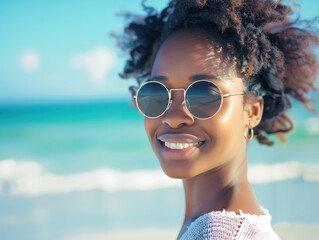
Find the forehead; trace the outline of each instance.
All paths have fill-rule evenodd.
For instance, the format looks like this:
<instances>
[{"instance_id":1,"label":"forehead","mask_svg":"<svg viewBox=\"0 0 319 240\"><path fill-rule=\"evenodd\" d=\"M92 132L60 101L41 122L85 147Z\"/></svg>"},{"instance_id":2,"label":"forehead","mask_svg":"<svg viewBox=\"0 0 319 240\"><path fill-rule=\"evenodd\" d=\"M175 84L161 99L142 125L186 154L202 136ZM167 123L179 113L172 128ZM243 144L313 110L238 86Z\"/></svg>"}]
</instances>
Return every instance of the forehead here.
<instances>
[{"instance_id":1,"label":"forehead","mask_svg":"<svg viewBox=\"0 0 319 240\"><path fill-rule=\"evenodd\" d=\"M233 61L225 62L225 58L222 53L222 47L206 34L194 31L186 31L174 33L163 43L158 52L155 59L152 70L152 76L161 75L171 75L175 76L201 74L214 75L220 77L232 76L235 72Z\"/></svg>"}]
</instances>

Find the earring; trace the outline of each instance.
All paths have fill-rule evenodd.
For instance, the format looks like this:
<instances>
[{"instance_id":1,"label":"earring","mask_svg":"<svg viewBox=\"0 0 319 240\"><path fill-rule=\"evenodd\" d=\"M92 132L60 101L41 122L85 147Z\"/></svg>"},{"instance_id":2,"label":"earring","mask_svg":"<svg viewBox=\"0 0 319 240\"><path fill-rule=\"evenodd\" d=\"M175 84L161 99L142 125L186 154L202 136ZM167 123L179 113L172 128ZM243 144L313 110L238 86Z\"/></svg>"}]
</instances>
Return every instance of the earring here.
<instances>
[{"instance_id":1,"label":"earring","mask_svg":"<svg viewBox=\"0 0 319 240\"><path fill-rule=\"evenodd\" d=\"M248 130L249 138L247 138L247 134L245 130L244 132L244 136L247 140L248 143L254 136L254 132L253 128L249 128L248 126Z\"/></svg>"}]
</instances>

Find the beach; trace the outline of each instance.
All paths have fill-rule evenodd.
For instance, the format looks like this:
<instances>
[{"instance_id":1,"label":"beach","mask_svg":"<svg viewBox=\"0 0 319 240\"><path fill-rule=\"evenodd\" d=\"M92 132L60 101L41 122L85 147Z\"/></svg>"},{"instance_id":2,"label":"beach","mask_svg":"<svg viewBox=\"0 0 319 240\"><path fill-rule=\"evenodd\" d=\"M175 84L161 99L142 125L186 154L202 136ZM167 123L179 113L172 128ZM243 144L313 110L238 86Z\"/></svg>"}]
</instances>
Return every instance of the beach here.
<instances>
[{"instance_id":1,"label":"beach","mask_svg":"<svg viewBox=\"0 0 319 240\"><path fill-rule=\"evenodd\" d=\"M93 233L86 233L73 236L69 238L67 237L62 240L87 240L85 239L103 240L107 239L118 240L132 239L141 240L150 240L148 239L157 240L164 240L162 239L170 240L174 240L178 234L179 229L124 229L120 230L107 232ZM290 224L281 223L274 226L273 227L274 230L279 236L282 240L314 240L319 234L319 225L312 225Z\"/></svg>"},{"instance_id":2,"label":"beach","mask_svg":"<svg viewBox=\"0 0 319 240\"><path fill-rule=\"evenodd\" d=\"M144 130L142 117L133 109L128 107L129 101L107 102L43 104L5 105L0 106L0 227L1 239L50 240L62 239L69 240L92 239L175 239L182 223L184 211L184 201L181 181L169 178L163 173L157 160L153 153ZM274 230L284 239L315 239L319 232L319 208L317 204L319 181L319 166L318 162L319 150L319 118L297 107L290 113L295 123L295 128L288 138L288 143L282 145L277 139L274 147L260 146L254 139L248 147L249 179L254 189L260 205L269 210Z\"/></svg>"}]
</instances>

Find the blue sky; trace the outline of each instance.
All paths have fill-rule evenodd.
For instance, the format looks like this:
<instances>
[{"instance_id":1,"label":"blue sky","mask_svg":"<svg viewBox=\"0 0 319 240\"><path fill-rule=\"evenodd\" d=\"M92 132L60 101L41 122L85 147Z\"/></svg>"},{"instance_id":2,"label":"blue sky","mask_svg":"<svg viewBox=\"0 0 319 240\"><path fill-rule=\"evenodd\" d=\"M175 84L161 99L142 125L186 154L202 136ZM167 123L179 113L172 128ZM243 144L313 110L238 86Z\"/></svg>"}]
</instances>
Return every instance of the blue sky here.
<instances>
[{"instance_id":1,"label":"blue sky","mask_svg":"<svg viewBox=\"0 0 319 240\"><path fill-rule=\"evenodd\" d=\"M0 4L0 97L1 103L30 100L41 101L45 99L78 99L117 97L129 96L127 87L135 82L121 80L118 76L126 60L120 56L120 52L115 48L113 40L109 36L110 31L121 32L124 22L122 18L116 16L116 13L127 11L142 13L141 0L119 0L115 1L105 0L77 1L63 0L2 0ZM301 14L302 18L311 18L319 13L319 2L314 0L304 0L298 2L302 3ZM167 0L148 0L147 4L160 9L167 5Z\"/></svg>"}]
</instances>

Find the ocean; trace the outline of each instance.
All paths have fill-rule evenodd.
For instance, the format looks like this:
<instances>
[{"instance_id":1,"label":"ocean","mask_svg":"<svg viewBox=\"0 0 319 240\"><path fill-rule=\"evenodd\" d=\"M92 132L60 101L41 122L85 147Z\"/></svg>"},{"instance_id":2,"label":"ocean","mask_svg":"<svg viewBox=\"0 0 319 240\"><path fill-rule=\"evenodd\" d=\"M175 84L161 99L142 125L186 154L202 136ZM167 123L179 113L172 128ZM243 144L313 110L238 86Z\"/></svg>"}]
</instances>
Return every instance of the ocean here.
<instances>
[{"instance_id":1,"label":"ocean","mask_svg":"<svg viewBox=\"0 0 319 240\"><path fill-rule=\"evenodd\" d=\"M184 208L183 190L180 180L171 179L164 175L156 158L152 151L143 127L143 117L133 108L129 108L129 101L100 101L64 103L38 103L0 104L0 240L22 239L26 240L59 239L72 240L89 239L116 239L107 233L117 231L135 231L151 229L159 235L164 228L176 237L183 220ZM295 130L287 137L288 143L282 144L274 138L276 144L272 147L261 146L254 139L248 146L249 179L252 183L260 205L268 209L272 216L272 225L299 226L319 226L319 117L304 110L302 106L294 102L293 110L288 112L295 124Z\"/></svg>"}]
</instances>

